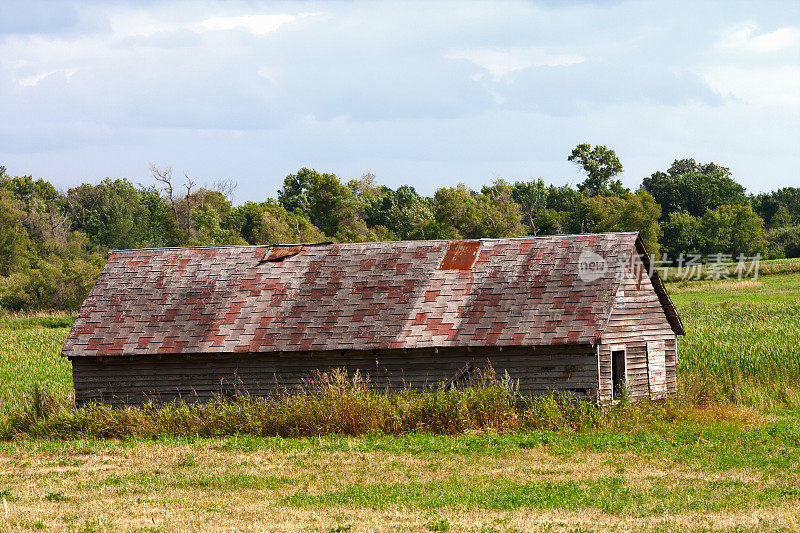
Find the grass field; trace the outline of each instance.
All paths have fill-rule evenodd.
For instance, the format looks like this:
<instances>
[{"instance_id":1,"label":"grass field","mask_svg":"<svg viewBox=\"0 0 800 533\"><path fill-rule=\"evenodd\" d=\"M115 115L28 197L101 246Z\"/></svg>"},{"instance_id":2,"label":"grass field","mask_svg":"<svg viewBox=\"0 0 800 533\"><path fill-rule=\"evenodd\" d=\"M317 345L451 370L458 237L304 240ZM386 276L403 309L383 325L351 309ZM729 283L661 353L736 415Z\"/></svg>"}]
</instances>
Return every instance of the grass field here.
<instances>
[{"instance_id":1,"label":"grass field","mask_svg":"<svg viewBox=\"0 0 800 533\"><path fill-rule=\"evenodd\" d=\"M606 422L587 429L531 430L503 433L472 431L453 437L416 432L398 435L370 434L353 437L330 435L302 438L255 437L246 435L106 439L19 437L0 443L0 530L89 531L284 530L325 531L497 531L622 529L663 531L709 529L800 530L800 273L782 273L747 282L729 281L678 283L668 286L689 332L679 345L681 401L663 411L646 408L611 413ZM4 412L14 411L35 384L59 397L69 396L69 364L57 357L72 316L0 318L0 401Z\"/></svg>"}]
</instances>

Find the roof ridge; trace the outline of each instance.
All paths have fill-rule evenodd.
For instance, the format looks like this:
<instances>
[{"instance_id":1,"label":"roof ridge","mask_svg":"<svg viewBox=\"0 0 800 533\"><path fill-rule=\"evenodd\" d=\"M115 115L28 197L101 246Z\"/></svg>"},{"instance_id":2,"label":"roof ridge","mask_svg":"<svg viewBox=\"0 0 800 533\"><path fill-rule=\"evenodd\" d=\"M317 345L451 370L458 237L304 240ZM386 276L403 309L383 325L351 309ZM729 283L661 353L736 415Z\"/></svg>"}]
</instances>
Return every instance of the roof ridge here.
<instances>
[{"instance_id":1,"label":"roof ridge","mask_svg":"<svg viewBox=\"0 0 800 533\"><path fill-rule=\"evenodd\" d=\"M628 232L608 232L538 235L491 238L459 239L411 239L391 241L367 241L336 243L332 241L327 241L308 243L273 243L238 245L183 246L176 246L141 248L117 249L109 250L109 254L130 252L149 251L192 250L221 249L249 249L263 247L298 246L320 246L337 244L341 246L354 245L384 244L393 243L399 244L406 243L434 243L458 241L483 241L487 242L561 238L570 237L605 236L619 236L638 235L639 231L630 231Z\"/></svg>"}]
</instances>

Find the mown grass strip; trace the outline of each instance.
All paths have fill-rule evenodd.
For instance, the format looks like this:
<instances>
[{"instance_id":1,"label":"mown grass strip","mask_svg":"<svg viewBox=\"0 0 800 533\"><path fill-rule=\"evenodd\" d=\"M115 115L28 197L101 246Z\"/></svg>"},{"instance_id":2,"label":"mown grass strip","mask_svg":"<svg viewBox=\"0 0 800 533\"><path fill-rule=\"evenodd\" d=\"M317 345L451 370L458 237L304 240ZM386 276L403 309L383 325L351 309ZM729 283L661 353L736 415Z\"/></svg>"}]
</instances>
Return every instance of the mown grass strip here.
<instances>
[{"instance_id":1,"label":"mown grass strip","mask_svg":"<svg viewBox=\"0 0 800 533\"><path fill-rule=\"evenodd\" d=\"M286 476L262 475L237 472L225 472L219 473L199 471L182 472L178 471L166 472L159 471L142 470L133 473L117 474L111 474L99 480L97 485L120 487L139 487L153 489L175 489L194 490L198 489L219 490L272 490L284 486L298 485L298 481Z\"/></svg>"},{"instance_id":2,"label":"mown grass strip","mask_svg":"<svg viewBox=\"0 0 800 533\"><path fill-rule=\"evenodd\" d=\"M413 482L405 483L355 485L319 494L300 491L284 499L283 504L314 508L341 507L358 507L378 509L394 506L425 509L460 508L498 510L510 510L522 508L579 510L593 508L606 512L639 516L661 512L706 511L754 508L761 505L773 505L800 500L800 488L787 484L768 486L732 480L716 481L703 481L695 479L688 483L672 480L652 479L649 487L637 487L618 477L605 477L594 480L574 481L542 481L523 483L486 483L484 479L479 483L458 478L440 482L426 483Z\"/></svg>"}]
</instances>

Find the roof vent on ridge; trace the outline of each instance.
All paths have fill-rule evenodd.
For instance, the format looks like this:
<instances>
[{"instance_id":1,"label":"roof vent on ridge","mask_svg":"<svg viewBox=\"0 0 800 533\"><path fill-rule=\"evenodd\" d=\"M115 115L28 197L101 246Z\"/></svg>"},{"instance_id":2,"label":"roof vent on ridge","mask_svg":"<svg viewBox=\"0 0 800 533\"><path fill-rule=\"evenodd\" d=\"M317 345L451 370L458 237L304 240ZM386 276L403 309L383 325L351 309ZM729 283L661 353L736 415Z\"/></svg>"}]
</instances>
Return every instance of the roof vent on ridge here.
<instances>
[{"instance_id":1,"label":"roof vent on ridge","mask_svg":"<svg viewBox=\"0 0 800 533\"><path fill-rule=\"evenodd\" d=\"M259 263L268 262L279 262L289 257L296 255L302 251L302 245L293 245L291 246L280 245L276 246L271 246L265 256Z\"/></svg>"}]
</instances>

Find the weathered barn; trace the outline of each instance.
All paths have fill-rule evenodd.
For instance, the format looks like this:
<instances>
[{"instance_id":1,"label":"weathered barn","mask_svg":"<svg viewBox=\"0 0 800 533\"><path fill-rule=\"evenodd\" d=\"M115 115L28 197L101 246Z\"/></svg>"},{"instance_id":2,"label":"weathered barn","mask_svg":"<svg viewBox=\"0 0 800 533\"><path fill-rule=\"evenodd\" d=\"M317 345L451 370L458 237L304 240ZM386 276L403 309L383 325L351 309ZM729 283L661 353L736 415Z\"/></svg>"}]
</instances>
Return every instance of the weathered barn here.
<instances>
[{"instance_id":1,"label":"weathered barn","mask_svg":"<svg viewBox=\"0 0 800 533\"><path fill-rule=\"evenodd\" d=\"M633 397L664 397L676 393L676 336L685 331L657 273L649 273L650 260L637 233L614 233L458 241L426 241L134 250L112 252L100 278L83 305L61 353L72 361L76 400L135 404L147 401L201 401L236 390L262 396L299 387L313 371L340 368L368 375L373 386L381 390L425 386L459 378L466 369L488 365L517 381L522 394L543 394L561 390L590 397L606 405L623 390Z\"/></svg>"}]
</instances>

